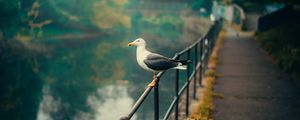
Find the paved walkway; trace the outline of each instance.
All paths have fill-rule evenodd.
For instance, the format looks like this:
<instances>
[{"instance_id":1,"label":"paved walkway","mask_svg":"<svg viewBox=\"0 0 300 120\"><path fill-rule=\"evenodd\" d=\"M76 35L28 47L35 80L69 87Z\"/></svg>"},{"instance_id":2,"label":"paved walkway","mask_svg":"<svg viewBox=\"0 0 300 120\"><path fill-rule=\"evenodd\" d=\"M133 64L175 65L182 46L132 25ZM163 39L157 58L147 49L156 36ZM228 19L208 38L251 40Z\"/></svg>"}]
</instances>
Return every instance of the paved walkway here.
<instances>
[{"instance_id":1,"label":"paved walkway","mask_svg":"<svg viewBox=\"0 0 300 120\"><path fill-rule=\"evenodd\" d=\"M266 56L255 41L251 34L241 33L237 36L236 31L227 26L227 31L223 45L220 52L219 61L217 72L224 75L224 76L218 79L214 88L215 92L220 93L226 98L222 99L216 99L215 102L214 120L300 120L300 88L295 83L295 81L291 80L288 76L284 74L274 65L269 62Z\"/></svg>"}]
</instances>

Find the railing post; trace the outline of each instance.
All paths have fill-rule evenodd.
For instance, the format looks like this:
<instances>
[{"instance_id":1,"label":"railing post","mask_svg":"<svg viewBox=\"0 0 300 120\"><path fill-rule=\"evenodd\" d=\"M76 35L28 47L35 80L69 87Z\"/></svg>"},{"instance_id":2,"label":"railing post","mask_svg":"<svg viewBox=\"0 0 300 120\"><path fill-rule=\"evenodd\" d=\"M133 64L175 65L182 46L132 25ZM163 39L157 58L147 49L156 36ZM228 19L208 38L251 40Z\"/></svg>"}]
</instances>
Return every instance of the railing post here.
<instances>
[{"instance_id":1,"label":"railing post","mask_svg":"<svg viewBox=\"0 0 300 120\"><path fill-rule=\"evenodd\" d=\"M209 39L207 38L205 38L204 52L204 62L205 60L204 67L204 71L203 71L205 74L205 70L207 67L208 60L209 50L209 42L208 44Z\"/></svg>"},{"instance_id":2,"label":"railing post","mask_svg":"<svg viewBox=\"0 0 300 120\"><path fill-rule=\"evenodd\" d=\"M178 107L179 100L178 91L179 93L179 71L180 70L176 69L176 73L175 80L176 78L175 83L175 97L178 98L176 101L175 112L175 120L178 120L178 113L179 113L178 109L179 105ZM178 55L177 59L178 59L181 57Z\"/></svg>"},{"instance_id":3,"label":"railing post","mask_svg":"<svg viewBox=\"0 0 300 120\"><path fill-rule=\"evenodd\" d=\"M207 59L206 68L208 68L208 62L210 54L211 48L211 44L212 38L208 39L207 38L208 44L208 48Z\"/></svg>"},{"instance_id":4,"label":"railing post","mask_svg":"<svg viewBox=\"0 0 300 120\"><path fill-rule=\"evenodd\" d=\"M187 84L186 93L186 110L185 113L186 111L186 116L190 115L189 114L189 86L190 82L189 81L190 70L190 66L191 65L187 64L187 70L186 75L187 79L186 77ZM190 48L187 52L187 59L190 60Z\"/></svg>"},{"instance_id":5,"label":"railing post","mask_svg":"<svg viewBox=\"0 0 300 120\"><path fill-rule=\"evenodd\" d=\"M198 48L197 50L198 46L198 42L196 45L195 43L194 50L195 50L194 53L194 62L195 60L194 65L194 89L193 93L194 91L193 98L196 99L196 91L197 93L196 89L197 85L196 87L197 82L196 84L197 78L197 73L198 69L197 71L198 56Z\"/></svg>"},{"instance_id":6,"label":"railing post","mask_svg":"<svg viewBox=\"0 0 300 120\"><path fill-rule=\"evenodd\" d=\"M203 47L203 43L204 39L202 37L202 40L200 42L200 72L199 70L200 74L200 77L199 86L202 86L203 72L203 62L204 64L203 59L203 52L204 54L203 50L204 48Z\"/></svg>"},{"instance_id":7,"label":"railing post","mask_svg":"<svg viewBox=\"0 0 300 120\"><path fill-rule=\"evenodd\" d=\"M155 87L154 88L154 120L159 120L159 82L157 82ZM158 79L160 78L156 78ZM160 80L156 80L158 81Z\"/></svg>"}]
</instances>

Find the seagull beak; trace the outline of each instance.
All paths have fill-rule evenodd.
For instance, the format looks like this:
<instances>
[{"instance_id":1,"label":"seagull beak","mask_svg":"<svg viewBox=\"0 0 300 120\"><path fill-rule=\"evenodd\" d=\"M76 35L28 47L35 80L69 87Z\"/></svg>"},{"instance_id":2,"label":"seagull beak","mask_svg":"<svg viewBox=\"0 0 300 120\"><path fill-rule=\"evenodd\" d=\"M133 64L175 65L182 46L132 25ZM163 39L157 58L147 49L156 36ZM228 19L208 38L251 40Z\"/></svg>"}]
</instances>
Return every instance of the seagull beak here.
<instances>
[{"instance_id":1,"label":"seagull beak","mask_svg":"<svg viewBox=\"0 0 300 120\"><path fill-rule=\"evenodd\" d=\"M135 43L132 42L128 43L128 46L134 46L134 44Z\"/></svg>"}]
</instances>

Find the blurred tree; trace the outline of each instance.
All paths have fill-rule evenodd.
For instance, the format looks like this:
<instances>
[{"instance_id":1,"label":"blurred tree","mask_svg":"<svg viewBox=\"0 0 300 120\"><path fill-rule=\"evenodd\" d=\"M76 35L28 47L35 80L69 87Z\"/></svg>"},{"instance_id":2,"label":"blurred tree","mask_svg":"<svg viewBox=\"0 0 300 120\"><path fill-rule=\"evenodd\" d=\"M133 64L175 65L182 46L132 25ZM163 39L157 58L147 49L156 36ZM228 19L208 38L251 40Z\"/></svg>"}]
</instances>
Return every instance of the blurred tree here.
<instances>
[{"instance_id":1,"label":"blurred tree","mask_svg":"<svg viewBox=\"0 0 300 120\"><path fill-rule=\"evenodd\" d=\"M25 0L1 0L0 3L0 9L1 7L0 14L0 28L3 33L3 37L11 38L14 37L14 36L19 29L20 27L24 27L26 26L26 22L27 10L28 12L32 4L35 0L27 0L24 2Z\"/></svg>"},{"instance_id":2,"label":"blurred tree","mask_svg":"<svg viewBox=\"0 0 300 120\"><path fill-rule=\"evenodd\" d=\"M116 27L121 27L130 28L131 26L131 24L130 17L122 12L122 8L127 2L127 0L118 0L108 1L105 0L101 1L96 1L92 7L93 12L93 16L91 17L91 21L97 26L102 29L110 29Z\"/></svg>"},{"instance_id":3,"label":"blurred tree","mask_svg":"<svg viewBox=\"0 0 300 120\"><path fill-rule=\"evenodd\" d=\"M141 21L143 16L142 15L140 12L137 12L133 13L131 17L132 29L132 33L135 35L139 35L140 33L140 29L139 29L141 25L140 22Z\"/></svg>"}]
</instances>

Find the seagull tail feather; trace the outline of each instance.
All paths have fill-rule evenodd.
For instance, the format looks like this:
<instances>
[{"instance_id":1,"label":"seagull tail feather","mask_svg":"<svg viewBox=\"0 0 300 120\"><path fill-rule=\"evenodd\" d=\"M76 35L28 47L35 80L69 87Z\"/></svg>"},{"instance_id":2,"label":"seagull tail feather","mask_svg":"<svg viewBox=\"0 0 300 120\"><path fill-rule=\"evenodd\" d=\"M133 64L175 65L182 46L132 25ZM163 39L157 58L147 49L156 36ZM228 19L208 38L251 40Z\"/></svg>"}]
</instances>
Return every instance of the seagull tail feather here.
<instances>
[{"instance_id":1,"label":"seagull tail feather","mask_svg":"<svg viewBox=\"0 0 300 120\"><path fill-rule=\"evenodd\" d=\"M187 65L183 65L180 63L179 62L178 66L174 67L174 69L186 70L187 69Z\"/></svg>"},{"instance_id":2,"label":"seagull tail feather","mask_svg":"<svg viewBox=\"0 0 300 120\"><path fill-rule=\"evenodd\" d=\"M174 69L186 70L187 68L187 64L188 64L192 61L190 60L177 60L175 61L179 63L178 64L175 68L174 66Z\"/></svg>"}]
</instances>

